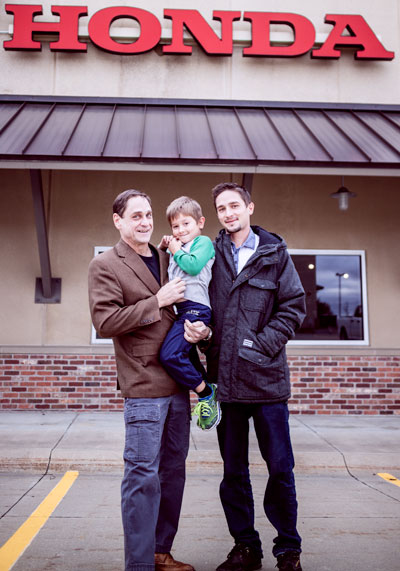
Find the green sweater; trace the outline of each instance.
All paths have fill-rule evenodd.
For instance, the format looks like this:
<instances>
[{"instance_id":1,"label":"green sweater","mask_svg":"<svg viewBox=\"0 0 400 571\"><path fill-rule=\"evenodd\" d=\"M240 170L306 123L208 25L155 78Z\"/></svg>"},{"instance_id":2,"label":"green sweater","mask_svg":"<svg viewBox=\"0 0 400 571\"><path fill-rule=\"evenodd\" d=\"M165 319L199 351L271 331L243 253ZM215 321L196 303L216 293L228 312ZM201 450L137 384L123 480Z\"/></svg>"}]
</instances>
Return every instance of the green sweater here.
<instances>
[{"instance_id":1,"label":"green sweater","mask_svg":"<svg viewBox=\"0 0 400 571\"><path fill-rule=\"evenodd\" d=\"M181 249L174 254L174 260L184 272L192 276L199 274L202 269L207 263L212 258L215 256L215 251L211 239L206 236L200 235L193 240L188 253Z\"/></svg>"}]
</instances>

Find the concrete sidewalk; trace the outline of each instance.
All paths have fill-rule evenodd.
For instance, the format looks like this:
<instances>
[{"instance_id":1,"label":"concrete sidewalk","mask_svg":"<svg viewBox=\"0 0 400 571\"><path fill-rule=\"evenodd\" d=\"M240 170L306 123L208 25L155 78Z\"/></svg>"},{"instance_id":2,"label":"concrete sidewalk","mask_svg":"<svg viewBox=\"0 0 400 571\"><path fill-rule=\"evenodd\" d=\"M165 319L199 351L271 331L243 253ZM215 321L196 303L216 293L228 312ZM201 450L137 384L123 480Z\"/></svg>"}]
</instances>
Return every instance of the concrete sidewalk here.
<instances>
[{"instance_id":1,"label":"concrete sidewalk","mask_svg":"<svg viewBox=\"0 0 400 571\"><path fill-rule=\"evenodd\" d=\"M0 416L1 508L0 545L6 542L27 519L60 480L66 470L79 470L79 477L40 532L13 567L14 571L115 571L123 568L123 536L120 509L120 493L124 431L122 413L24 412L3 412ZM400 487L378 476L383 471L400 478L399 434L400 417L293 416L291 420L292 437L296 460L296 485L299 502L298 527L303 540L302 564L304 571L370 571L374 570L397 571L399 567L399 550ZM178 535L174 543L173 553L178 559L190 562L197 571L213 571L225 558L232 545L218 493L222 470L217 444L216 431L202 433L193 422L186 485ZM250 430L251 477L255 502L256 525L264 546L263 571L274 571L276 562L271 553L275 531L263 514L263 498L266 481L265 466L259 455L254 430Z\"/></svg>"},{"instance_id":2,"label":"concrete sidewalk","mask_svg":"<svg viewBox=\"0 0 400 571\"><path fill-rule=\"evenodd\" d=\"M47 469L54 472L70 469L84 472L99 471L112 473L122 471L122 457L124 438L123 414L119 412L50 412L23 411L19 412L1 412L0 417L0 460L1 470L14 471L25 470L43 472ZM303 416L293 415L290 420L292 439L296 462L296 473L330 471L376 471L381 472L400 471L400 417L376 416L372 417L334 416ZM198 429L193 421L191 431L191 443L187 465L188 471L218 473L223 469L218 449L216 431L204 432ZM250 460L252 471L265 471L265 465L259 453L253 427L250 429Z\"/></svg>"}]
</instances>

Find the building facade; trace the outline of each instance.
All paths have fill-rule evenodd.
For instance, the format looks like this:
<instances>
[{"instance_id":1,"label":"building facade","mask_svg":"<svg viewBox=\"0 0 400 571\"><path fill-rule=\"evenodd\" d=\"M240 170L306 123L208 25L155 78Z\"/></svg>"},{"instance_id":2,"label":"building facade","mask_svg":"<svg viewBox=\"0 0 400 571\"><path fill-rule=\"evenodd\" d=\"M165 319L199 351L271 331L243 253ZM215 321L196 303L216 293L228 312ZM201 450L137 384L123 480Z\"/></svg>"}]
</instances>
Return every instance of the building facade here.
<instances>
[{"instance_id":1,"label":"building facade","mask_svg":"<svg viewBox=\"0 0 400 571\"><path fill-rule=\"evenodd\" d=\"M0 293L0 400L2 409L36 409L120 410L123 403L116 390L112 343L98 338L91 325L87 297L87 268L92 256L119 240L110 215L114 196L126 188L139 188L152 196L155 218L154 244L169 230L164 212L171 199L187 193L203 205L207 234L214 238L219 229L210 194L211 187L225 180L244 183L250 188L256 205L253 222L285 237L307 293L307 317L300 332L287 348L292 375L291 412L310 414L400 414L400 259L398 255L400 190L400 7L396 0L344 2L312 1L300 6L293 0L265 2L251 0L245 5L238 0L203 2L200 10L179 1L118 2L94 0L56 7L50 3L11 2L0 9L0 198L1 268Z\"/></svg>"}]
</instances>

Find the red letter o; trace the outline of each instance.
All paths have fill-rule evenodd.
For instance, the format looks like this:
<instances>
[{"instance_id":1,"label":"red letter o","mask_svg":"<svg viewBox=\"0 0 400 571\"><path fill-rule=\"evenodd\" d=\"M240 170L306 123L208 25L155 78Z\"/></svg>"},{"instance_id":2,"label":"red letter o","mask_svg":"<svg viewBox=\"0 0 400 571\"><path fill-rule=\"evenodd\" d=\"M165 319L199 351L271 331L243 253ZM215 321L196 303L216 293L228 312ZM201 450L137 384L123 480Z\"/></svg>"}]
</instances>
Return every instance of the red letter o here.
<instances>
[{"instance_id":1,"label":"red letter o","mask_svg":"<svg viewBox=\"0 0 400 571\"><path fill-rule=\"evenodd\" d=\"M145 10L137 8L125 7L111 7L100 10L94 14L89 22L89 35L93 43L105 51L121 54L135 54L149 51L155 47L160 40L161 36L161 25L156 16ZM137 40L129 44L117 42L111 38L109 33L112 22L120 18L131 18L137 21L140 25L140 34Z\"/></svg>"}]
</instances>

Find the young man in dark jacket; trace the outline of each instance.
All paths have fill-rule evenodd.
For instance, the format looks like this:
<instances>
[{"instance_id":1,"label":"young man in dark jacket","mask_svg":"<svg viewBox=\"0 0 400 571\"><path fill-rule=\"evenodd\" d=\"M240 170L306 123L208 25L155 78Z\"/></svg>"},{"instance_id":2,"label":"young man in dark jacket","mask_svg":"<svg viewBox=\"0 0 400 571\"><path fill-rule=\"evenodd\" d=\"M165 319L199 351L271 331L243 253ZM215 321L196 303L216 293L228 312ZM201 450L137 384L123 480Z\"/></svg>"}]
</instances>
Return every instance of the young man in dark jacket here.
<instances>
[{"instance_id":1,"label":"young man in dark jacket","mask_svg":"<svg viewBox=\"0 0 400 571\"><path fill-rule=\"evenodd\" d=\"M264 509L267 517L277 531L273 549L279 570L300 571L301 539L296 529L297 503L293 471L294 463L289 431L287 401L290 396L290 381L285 349L286 344L300 325L305 315L304 291L283 239L256 226L250 227L250 218L254 210L254 205L246 189L232 183L222 183L213 189L213 196L218 218L223 228L215 242L216 256L210 288L210 298L213 314L212 329L199 322L185 325L187 340L195 342L206 339L211 343L206 352L209 381L218 383L218 398L221 402L222 420L217 428L220 449L224 464L224 476L220 486L220 495L230 532L236 543L225 561L218 567L216 571L251 571L261 568L262 550L259 534L254 526L254 504L248 466L248 442L249 420L252 416L261 454L268 467L269 476L264 499Z\"/></svg>"}]
</instances>

